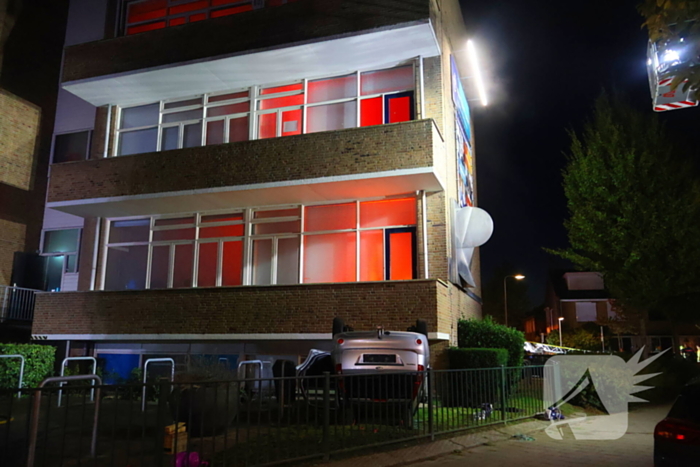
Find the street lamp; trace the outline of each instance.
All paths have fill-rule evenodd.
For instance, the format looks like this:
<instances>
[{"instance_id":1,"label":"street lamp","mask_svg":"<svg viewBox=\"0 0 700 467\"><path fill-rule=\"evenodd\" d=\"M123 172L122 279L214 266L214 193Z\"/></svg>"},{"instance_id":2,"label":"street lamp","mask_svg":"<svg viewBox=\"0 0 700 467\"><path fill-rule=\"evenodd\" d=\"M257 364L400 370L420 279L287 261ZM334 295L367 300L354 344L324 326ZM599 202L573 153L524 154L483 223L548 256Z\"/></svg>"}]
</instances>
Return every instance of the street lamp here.
<instances>
[{"instance_id":1,"label":"street lamp","mask_svg":"<svg viewBox=\"0 0 700 467\"><path fill-rule=\"evenodd\" d=\"M558 320L559 335L559 339L560 347L564 346L563 345L562 340L562 322L564 319L564 317L559 317Z\"/></svg>"},{"instance_id":2,"label":"street lamp","mask_svg":"<svg viewBox=\"0 0 700 467\"><path fill-rule=\"evenodd\" d=\"M503 281L504 285L504 297L505 319L505 326L508 326L508 316L507 295L507 284L506 280L509 278L513 278L517 280L521 280L525 279L525 276L520 274L516 274L518 275L511 275L505 276Z\"/></svg>"}]
</instances>

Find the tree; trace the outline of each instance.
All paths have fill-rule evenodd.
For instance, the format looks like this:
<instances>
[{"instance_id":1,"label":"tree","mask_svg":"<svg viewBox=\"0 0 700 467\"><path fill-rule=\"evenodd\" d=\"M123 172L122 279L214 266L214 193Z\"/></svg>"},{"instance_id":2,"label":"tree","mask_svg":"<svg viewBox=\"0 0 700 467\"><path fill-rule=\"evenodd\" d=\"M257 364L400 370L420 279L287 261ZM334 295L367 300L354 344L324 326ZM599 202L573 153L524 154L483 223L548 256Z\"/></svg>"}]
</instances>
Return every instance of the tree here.
<instances>
[{"instance_id":1,"label":"tree","mask_svg":"<svg viewBox=\"0 0 700 467\"><path fill-rule=\"evenodd\" d=\"M699 98L700 80L700 1L678 0L646 0L637 8L646 21L642 24L647 28L651 42L657 43L662 49L671 48L677 49L682 46L680 63L669 66L668 75L675 77L670 86L674 90L683 82L683 91L692 90L691 97L697 100Z\"/></svg>"},{"instance_id":2,"label":"tree","mask_svg":"<svg viewBox=\"0 0 700 467\"><path fill-rule=\"evenodd\" d=\"M570 247L554 253L573 262L581 269L602 272L610 292L622 305L622 309L633 310L640 315L640 335L646 338L646 321L649 309L659 309L673 324L683 320L695 322L698 318L695 308L687 305L700 295L700 184L689 161L680 156L656 115L641 113L615 99L602 95L595 103L593 117L585 126L581 135L570 132L572 143L568 162L563 173L563 185L571 218L565 221Z\"/></svg>"},{"instance_id":3,"label":"tree","mask_svg":"<svg viewBox=\"0 0 700 467\"><path fill-rule=\"evenodd\" d=\"M562 346L580 350L599 351L601 348L600 338L590 331L583 328L578 328L574 330L568 331L562 333ZM558 331L551 331L546 337L546 342L551 345L559 345L559 335Z\"/></svg>"}]
</instances>

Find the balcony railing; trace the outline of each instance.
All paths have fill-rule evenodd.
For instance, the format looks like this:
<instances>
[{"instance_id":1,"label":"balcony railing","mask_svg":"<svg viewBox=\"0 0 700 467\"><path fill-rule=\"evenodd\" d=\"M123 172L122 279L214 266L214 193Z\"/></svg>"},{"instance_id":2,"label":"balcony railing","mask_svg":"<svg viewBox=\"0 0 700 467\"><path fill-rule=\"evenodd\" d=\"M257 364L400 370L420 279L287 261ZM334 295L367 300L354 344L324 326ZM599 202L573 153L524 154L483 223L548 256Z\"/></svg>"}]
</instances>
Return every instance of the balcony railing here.
<instances>
[{"instance_id":1,"label":"balcony railing","mask_svg":"<svg viewBox=\"0 0 700 467\"><path fill-rule=\"evenodd\" d=\"M35 295L38 290L6 286L0 286L0 323L11 322L31 322L33 318L35 302Z\"/></svg>"}]
</instances>

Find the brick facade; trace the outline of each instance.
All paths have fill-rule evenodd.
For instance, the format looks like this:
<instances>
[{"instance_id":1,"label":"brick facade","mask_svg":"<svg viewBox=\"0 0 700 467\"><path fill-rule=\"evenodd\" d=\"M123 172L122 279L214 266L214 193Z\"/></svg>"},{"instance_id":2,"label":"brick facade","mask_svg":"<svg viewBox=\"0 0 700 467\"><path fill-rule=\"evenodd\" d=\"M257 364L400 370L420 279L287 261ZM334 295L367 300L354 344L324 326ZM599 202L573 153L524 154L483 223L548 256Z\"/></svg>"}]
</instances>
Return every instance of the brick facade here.
<instances>
[{"instance_id":1,"label":"brick facade","mask_svg":"<svg viewBox=\"0 0 700 467\"><path fill-rule=\"evenodd\" d=\"M0 108L3 112L0 116L0 184L5 184L25 190L30 190L32 186L32 179L35 162L38 135L41 113L40 108L0 88Z\"/></svg>"},{"instance_id":2,"label":"brick facade","mask_svg":"<svg viewBox=\"0 0 700 467\"><path fill-rule=\"evenodd\" d=\"M49 202L119 196L124 196L285 181L360 174L435 166L434 153L441 150L442 140L431 119L409 122L244 142L224 144L96 160L57 164L53 166L48 198Z\"/></svg>"},{"instance_id":3,"label":"brick facade","mask_svg":"<svg viewBox=\"0 0 700 467\"><path fill-rule=\"evenodd\" d=\"M20 251L24 251L26 226L23 224L6 220L0 219L0 285L10 285L12 270L14 253Z\"/></svg>"},{"instance_id":4,"label":"brick facade","mask_svg":"<svg viewBox=\"0 0 700 467\"><path fill-rule=\"evenodd\" d=\"M453 333L453 317L466 313L456 311L466 308L468 297L456 287L433 280L399 281L332 284L311 284L288 286L260 286L136 291L44 293L37 296L33 335L77 334L109 335L126 334L226 334L329 333L333 316L342 317L357 330L370 330L381 324L388 329L404 330L418 319L426 319L430 332Z\"/></svg>"},{"instance_id":5,"label":"brick facade","mask_svg":"<svg viewBox=\"0 0 700 467\"><path fill-rule=\"evenodd\" d=\"M219 56L255 52L289 45L329 40L335 37L358 34L367 31L390 28L409 23L426 23L430 20L431 0L376 0L369 2L362 0L302 0L285 5L238 14L156 31L77 45L66 48L62 81L72 81Z\"/></svg>"}]
</instances>

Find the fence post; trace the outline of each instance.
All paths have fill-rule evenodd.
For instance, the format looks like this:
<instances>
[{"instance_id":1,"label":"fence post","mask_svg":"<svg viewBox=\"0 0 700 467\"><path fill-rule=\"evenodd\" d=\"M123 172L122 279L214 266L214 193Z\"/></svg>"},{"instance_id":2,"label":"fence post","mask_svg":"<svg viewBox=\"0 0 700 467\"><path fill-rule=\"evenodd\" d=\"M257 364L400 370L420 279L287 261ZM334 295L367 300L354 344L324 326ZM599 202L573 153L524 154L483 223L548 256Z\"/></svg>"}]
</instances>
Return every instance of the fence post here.
<instances>
[{"instance_id":1,"label":"fence post","mask_svg":"<svg viewBox=\"0 0 700 467\"><path fill-rule=\"evenodd\" d=\"M156 418L156 443L155 460L154 464L161 467L163 464L164 442L164 432L165 424L164 426L165 414L167 407L168 397L170 393L169 388L171 383L163 381L159 384L158 404ZM174 434L177 438L177 429Z\"/></svg>"},{"instance_id":2,"label":"fence post","mask_svg":"<svg viewBox=\"0 0 700 467\"><path fill-rule=\"evenodd\" d=\"M323 438L322 443L323 447L324 459L326 461L330 460L330 441L329 437L330 413L330 372L324 372L324 389L323 412Z\"/></svg>"},{"instance_id":3,"label":"fence post","mask_svg":"<svg viewBox=\"0 0 700 467\"><path fill-rule=\"evenodd\" d=\"M431 368L426 369L427 377L427 381L428 403L428 428L430 436L431 441L435 440L434 422L434 418L433 387L433 378L434 376Z\"/></svg>"},{"instance_id":4,"label":"fence post","mask_svg":"<svg viewBox=\"0 0 700 467\"><path fill-rule=\"evenodd\" d=\"M501 403L502 421L506 421L506 375L505 366L501 364Z\"/></svg>"}]
</instances>

